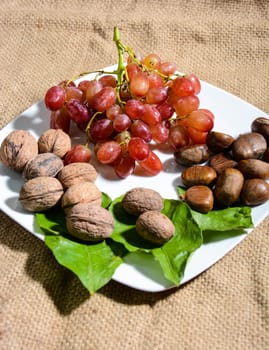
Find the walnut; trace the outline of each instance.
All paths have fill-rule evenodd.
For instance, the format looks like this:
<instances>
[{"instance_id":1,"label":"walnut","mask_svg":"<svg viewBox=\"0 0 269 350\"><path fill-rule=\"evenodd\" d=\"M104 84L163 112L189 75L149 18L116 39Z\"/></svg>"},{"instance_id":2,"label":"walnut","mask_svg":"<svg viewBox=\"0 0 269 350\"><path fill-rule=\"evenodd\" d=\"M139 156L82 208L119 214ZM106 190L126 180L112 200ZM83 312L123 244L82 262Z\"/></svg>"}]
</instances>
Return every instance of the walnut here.
<instances>
[{"instance_id":1,"label":"walnut","mask_svg":"<svg viewBox=\"0 0 269 350\"><path fill-rule=\"evenodd\" d=\"M23 130L17 130L10 132L3 141L0 148L0 158L4 165L18 172L22 172L27 162L38 154L38 147L37 142L33 135L27 131Z\"/></svg>"},{"instance_id":2,"label":"walnut","mask_svg":"<svg viewBox=\"0 0 269 350\"><path fill-rule=\"evenodd\" d=\"M154 210L161 211L163 208L163 199L157 191L150 189L141 187L137 187L130 190L124 195L122 202L123 208L130 214L137 216L146 211L150 210Z\"/></svg>"},{"instance_id":3,"label":"walnut","mask_svg":"<svg viewBox=\"0 0 269 350\"><path fill-rule=\"evenodd\" d=\"M101 204L101 192L97 187L96 185L90 182L82 182L73 185L68 188L65 192L62 198L62 205L63 209L67 212L71 207L79 203L89 203L96 204L100 206Z\"/></svg>"},{"instance_id":4,"label":"walnut","mask_svg":"<svg viewBox=\"0 0 269 350\"><path fill-rule=\"evenodd\" d=\"M167 241L174 235L175 231L175 227L171 220L167 216L162 213L158 211L146 211L139 216L136 222L136 230L139 235L146 240L152 243L159 245L163 244Z\"/></svg>"},{"instance_id":5,"label":"walnut","mask_svg":"<svg viewBox=\"0 0 269 350\"><path fill-rule=\"evenodd\" d=\"M63 158L66 153L71 149L71 139L69 135L62 130L60 129L50 129L46 131L39 137L38 141L38 145L39 153L45 153L49 152L53 153L58 156L58 157Z\"/></svg>"},{"instance_id":6,"label":"walnut","mask_svg":"<svg viewBox=\"0 0 269 350\"><path fill-rule=\"evenodd\" d=\"M64 188L67 188L74 184L82 182L95 182L95 181L97 177L97 173L95 169L90 163L85 163L79 162L77 163L71 163L63 167L57 176L58 178L61 182Z\"/></svg>"},{"instance_id":7,"label":"walnut","mask_svg":"<svg viewBox=\"0 0 269 350\"><path fill-rule=\"evenodd\" d=\"M24 183L20 191L19 196L19 200L23 208L31 212L42 212L47 210L57 205L60 201L63 194L63 188L59 180L55 178L51 177L36 177Z\"/></svg>"},{"instance_id":8,"label":"walnut","mask_svg":"<svg viewBox=\"0 0 269 350\"><path fill-rule=\"evenodd\" d=\"M75 237L85 241L99 241L109 237L112 233L114 228L113 217L111 213L106 209L98 205L93 204L89 203L80 203L72 207L68 212L66 218L66 223L69 234Z\"/></svg>"},{"instance_id":9,"label":"walnut","mask_svg":"<svg viewBox=\"0 0 269 350\"><path fill-rule=\"evenodd\" d=\"M24 179L28 180L37 177L42 176L46 176L55 177L58 173L63 167L64 166L63 162L61 158L52 153L42 153L37 155L26 163L23 173L23 175Z\"/></svg>"}]
</instances>

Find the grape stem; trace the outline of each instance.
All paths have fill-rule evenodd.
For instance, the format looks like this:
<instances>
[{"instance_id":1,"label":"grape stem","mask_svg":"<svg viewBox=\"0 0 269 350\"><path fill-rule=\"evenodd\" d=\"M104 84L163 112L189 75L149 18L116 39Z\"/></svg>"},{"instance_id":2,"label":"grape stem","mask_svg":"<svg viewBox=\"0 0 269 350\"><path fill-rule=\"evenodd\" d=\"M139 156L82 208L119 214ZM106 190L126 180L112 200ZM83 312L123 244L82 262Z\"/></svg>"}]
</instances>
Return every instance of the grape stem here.
<instances>
[{"instance_id":1,"label":"grape stem","mask_svg":"<svg viewBox=\"0 0 269 350\"><path fill-rule=\"evenodd\" d=\"M118 81L116 89L117 99L120 106L123 107L123 102L121 99L120 94L120 90L122 86L124 80L124 76L126 72L126 69L124 63L124 57L123 57L125 49L125 45L123 45L120 39L120 35L118 27L114 27L114 31L113 40L115 43L117 48L118 54L118 67L116 72Z\"/></svg>"},{"instance_id":2,"label":"grape stem","mask_svg":"<svg viewBox=\"0 0 269 350\"><path fill-rule=\"evenodd\" d=\"M71 77L66 83L66 87L67 86L72 82L86 75L97 73L96 78L99 75L108 74L115 75L117 74L117 70L112 72L103 70L94 70L96 71L91 71L80 73Z\"/></svg>"}]
</instances>

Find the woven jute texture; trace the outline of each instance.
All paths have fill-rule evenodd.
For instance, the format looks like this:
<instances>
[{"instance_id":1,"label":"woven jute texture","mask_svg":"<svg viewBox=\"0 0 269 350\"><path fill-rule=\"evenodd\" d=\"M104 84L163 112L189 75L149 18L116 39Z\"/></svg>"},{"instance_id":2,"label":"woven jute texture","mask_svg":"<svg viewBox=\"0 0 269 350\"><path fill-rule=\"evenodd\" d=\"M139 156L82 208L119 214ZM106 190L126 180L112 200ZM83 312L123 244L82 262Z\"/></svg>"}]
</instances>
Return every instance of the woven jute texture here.
<instances>
[{"instance_id":1,"label":"woven jute texture","mask_svg":"<svg viewBox=\"0 0 269 350\"><path fill-rule=\"evenodd\" d=\"M269 216L244 240L220 261L192 281L181 287L160 293L149 293L138 291L112 281L91 297L72 273L58 265L51 253L42 242L23 229L0 211L0 296L0 349L8 350L173 350L268 350L268 244ZM131 0L98 0L94 1L74 0L1 0L0 5L0 122L1 128L28 107L43 97L49 86L76 74L107 66L117 62L117 53L112 39L113 27L119 26L124 41L142 55L152 52L158 53L163 59L175 62L181 71L194 73L204 80L228 91L269 113L268 63L269 5L268 0L192 0L188 1L170 0L149 1ZM234 115L239 118L244 122L244 115Z\"/></svg>"}]
</instances>

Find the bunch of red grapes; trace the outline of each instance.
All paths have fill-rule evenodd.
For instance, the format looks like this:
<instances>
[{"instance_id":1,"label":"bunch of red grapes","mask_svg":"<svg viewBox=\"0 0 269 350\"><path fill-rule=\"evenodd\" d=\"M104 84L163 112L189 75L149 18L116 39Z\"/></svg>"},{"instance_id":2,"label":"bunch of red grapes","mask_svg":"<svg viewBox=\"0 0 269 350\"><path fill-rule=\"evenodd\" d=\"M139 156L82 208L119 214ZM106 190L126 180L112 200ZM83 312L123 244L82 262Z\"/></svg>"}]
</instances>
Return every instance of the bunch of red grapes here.
<instances>
[{"instance_id":1,"label":"bunch of red grapes","mask_svg":"<svg viewBox=\"0 0 269 350\"><path fill-rule=\"evenodd\" d=\"M161 161L151 147L152 144L168 144L174 152L185 146L193 144L202 144L206 142L207 133L213 128L214 116L209 110L199 108L200 102L198 96L201 89L200 81L194 74L184 75L177 74L176 65L170 62L163 62L157 54L151 53L140 59L133 55L128 55L127 62L124 67L119 65L118 70L110 73L96 74L96 78L91 80L81 80L77 85L73 80L62 82L58 85L50 88L45 95L45 106L51 111L50 128L62 128L66 133L70 133L70 123L75 123L87 136L87 145L92 144L97 160L102 164L110 164L119 178L124 178L133 173L136 166L140 166L148 175L156 175L162 170L163 166ZM88 161L91 157L90 147L84 145L76 145L66 155L64 159L65 165L71 162Z\"/></svg>"}]
</instances>

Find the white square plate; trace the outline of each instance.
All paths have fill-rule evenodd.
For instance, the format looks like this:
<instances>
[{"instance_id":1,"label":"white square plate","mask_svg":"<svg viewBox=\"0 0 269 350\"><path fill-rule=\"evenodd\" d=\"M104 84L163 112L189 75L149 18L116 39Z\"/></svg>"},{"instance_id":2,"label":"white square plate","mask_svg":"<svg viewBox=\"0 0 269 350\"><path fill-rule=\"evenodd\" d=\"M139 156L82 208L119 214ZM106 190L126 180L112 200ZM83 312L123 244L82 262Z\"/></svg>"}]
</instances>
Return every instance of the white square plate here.
<instances>
[{"instance_id":1,"label":"white square plate","mask_svg":"<svg viewBox=\"0 0 269 350\"><path fill-rule=\"evenodd\" d=\"M242 133L250 131L252 121L258 117L268 117L264 112L235 96L205 82L201 82L202 88L199 95L200 103L200 108L206 108L213 112L215 116L214 130L230 134L235 137ZM114 199L133 187L142 186L157 190L165 198L177 198L176 186L181 184L180 177L180 168L175 162L172 154L167 152L163 147L155 149L164 164L164 170L155 177L145 177L137 175L132 175L123 180L117 178L108 167L102 167L102 172L99 173L96 183L100 190L108 194ZM164 278L159 265L149 254L133 253L124 257L124 263L118 267L113 277L114 280L131 287L141 290L152 292L159 292L174 286ZM1 162L0 167L0 186L1 190L0 203L0 209L28 231L42 240L43 236L35 225L34 215L23 210L18 200L18 195L23 181L21 175L6 168ZM210 267L223 257L249 234L251 230L247 230L246 234L204 244L192 255L187 264L182 284L192 279ZM0 131L0 144L11 131L19 129L27 130L38 138L43 132L49 128L49 112L42 101L36 103L13 120ZM269 201L264 204L252 209L252 216L255 227L269 214ZM105 68L106 72L113 70L115 66ZM88 75L82 78L90 79L95 76ZM99 165L94 164L98 171Z\"/></svg>"}]
</instances>

